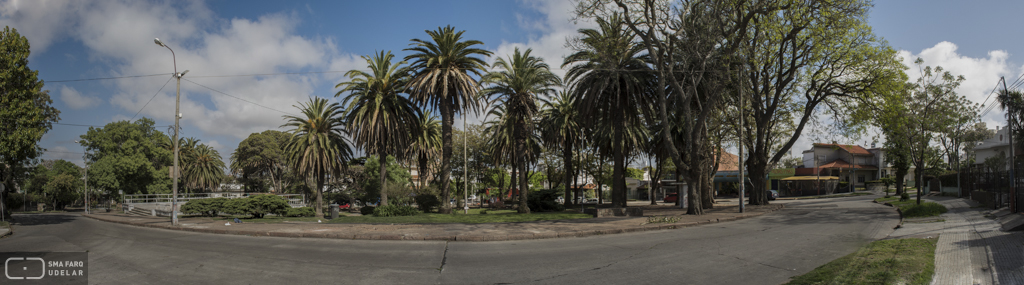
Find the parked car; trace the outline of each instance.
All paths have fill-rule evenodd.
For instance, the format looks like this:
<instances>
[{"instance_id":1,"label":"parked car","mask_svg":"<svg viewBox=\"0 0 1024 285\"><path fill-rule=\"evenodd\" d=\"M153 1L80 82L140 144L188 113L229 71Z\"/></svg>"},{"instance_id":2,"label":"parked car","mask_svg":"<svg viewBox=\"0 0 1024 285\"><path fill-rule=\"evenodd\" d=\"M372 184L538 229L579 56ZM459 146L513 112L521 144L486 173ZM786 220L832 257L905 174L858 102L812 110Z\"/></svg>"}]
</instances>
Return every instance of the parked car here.
<instances>
[{"instance_id":1,"label":"parked car","mask_svg":"<svg viewBox=\"0 0 1024 285\"><path fill-rule=\"evenodd\" d=\"M666 195L663 200L666 203L674 203L678 200L678 196L677 193L670 193Z\"/></svg>"},{"instance_id":2,"label":"parked car","mask_svg":"<svg viewBox=\"0 0 1024 285\"><path fill-rule=\"evenodd\" d=\"M342 203L344 204L339 204L339 210L344 210L349 209L351 208L351 204L347 203Z\"/></svg>"},{"instance_id":3,"label":"parked car","mask_svg":"<svg viewBox=\"0 0 1024 285\"><path fill-rule=\"evenodd\" d=\"M768 200L776 200L779 196L779 192L775 190L768 190Z\"/></svg>"}]
</instances>

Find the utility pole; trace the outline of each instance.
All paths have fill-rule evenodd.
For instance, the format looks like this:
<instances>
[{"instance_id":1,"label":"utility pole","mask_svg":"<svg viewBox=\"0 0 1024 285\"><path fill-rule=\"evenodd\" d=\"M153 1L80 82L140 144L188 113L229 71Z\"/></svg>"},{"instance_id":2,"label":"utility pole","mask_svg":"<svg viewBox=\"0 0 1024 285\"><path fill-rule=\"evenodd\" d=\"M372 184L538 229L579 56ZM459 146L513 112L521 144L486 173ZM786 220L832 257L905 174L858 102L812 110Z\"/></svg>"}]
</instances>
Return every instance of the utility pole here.
<instances>
[{"instance_id":1,"label":"utility pole","mask_svg":"<svg viewBox=\"0 0 1024 285\"><path fill-rule=\"evenodd\" d=\"M1015 107L1011 105L1007 110L1008 131L1010 152L1010 185L1011 189L1010 193L1011 197L1010 201L1012 201L1011 206L1011 212L1016 212L1017 204L1017 192L1015 176L1015 168L1016 164L1015 157L1015 147L1013 142L1014 130L1014 119L1011 114L1014 112L1008 109ZM1005 82L1005 78L1001 77L1001 80L1004 87L1004 93L1008 96L1010 96Z\"/></svg>"},{"instance_id":2,"label":"utility pole","mask_svg":"<svg viewBox=\"0 0 1024 285\"><path fill-rule=\"evenodd\" d=\"M738 158L739 186L739 213L744 213L745 180L744 169L745 171L744 160L743 146L744 142L743 137L744 112L743 114L744 104L742 88L737 88L739 95L739 109L740 113L738 137L739 136L738 150L739 154ZM738 71L738 86L742 79L742 74Z\"/></svg>"},{"instance_id":3,"label":"utility pole","mask_svg":"<svg viewBox=\"0 0 1024 285\"><path fill-rule=\"evenodd\" d=\"M178 182L180 174L179 161L179 149L180 149L178 137L179 133L179 119L182 117L180 111L180 80L188 71L188 70L178 73L176 69L176 57L172 49L163 43L156 37L153 41L158 45L166 48L172 52L172 60L174 64L175 72L173 76L177 79L177 86L175 107L174 122L175 122L173 140L174 146L173 167L171 175L173 180L172 189L172 202L171 206L172 214L172 225L178 225L178 208L177 204L178 186Z\"/></svg>"},{"instance_id":4,"label":"utility pole","mask_svg":"<svg viewBox=\"0 0 1024 285\"><path fill-rule=\"evenodd\" d=\"M86 152L87 151L85 145L83 145L83 160L85 172L84 179L84 184L85 186L83 191L85 198L84 197L85 203L85 214L89 214L89 206L88 183L88 168ZM84 140L76 141L76 143L86 143L89 141L82 139Z\"/></svg>"}]
</instances>

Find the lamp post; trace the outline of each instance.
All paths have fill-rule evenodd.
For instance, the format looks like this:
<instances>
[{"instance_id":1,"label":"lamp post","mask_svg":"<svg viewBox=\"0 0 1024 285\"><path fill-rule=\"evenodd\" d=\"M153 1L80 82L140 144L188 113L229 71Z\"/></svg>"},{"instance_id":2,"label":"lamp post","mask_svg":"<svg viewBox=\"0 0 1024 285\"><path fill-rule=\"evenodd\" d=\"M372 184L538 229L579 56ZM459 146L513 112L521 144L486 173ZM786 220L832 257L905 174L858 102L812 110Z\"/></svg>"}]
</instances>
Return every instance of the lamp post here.
<instances>
[{"instance_id":1,"label":"lamp post","mask_svg":"<svg viewBox=\"0 0 1024 285\"><path fill-rule=\"evenodd\" d=\"M77 143L81 143L83 147L83 162L85 169L84 182L85 188L84 186L85 206L85 214L89 214L89 206L88 183L88 165L87 161L86 152L87 152L85 143L88 143L88 141L83 139L79 141L74 141Z\"/></svg>"},{"instance_id":2,"label":"lamp post","mask_svg":"<svg viewBox=\"0 0 1024 285\"><path fill-rule=\"evenodd\" d=\"M174 130L173 141L174 145L173 154L174 152L173 168L171 172L173 181L172 188L172 225L178 225L178 209L177 205L178 179L180 175L179 160L179 142L178 140L179 120L182 116L180 112L180 79L189 71L187 70L178 74L176 67L176 57L172 49L163 43L157 38L154 39L155 44L166 48L172 52L172 61L174 65L174 69L175 73L173 75L177 81L177 85L174 120Z\"/></svg>"}]
</instances>

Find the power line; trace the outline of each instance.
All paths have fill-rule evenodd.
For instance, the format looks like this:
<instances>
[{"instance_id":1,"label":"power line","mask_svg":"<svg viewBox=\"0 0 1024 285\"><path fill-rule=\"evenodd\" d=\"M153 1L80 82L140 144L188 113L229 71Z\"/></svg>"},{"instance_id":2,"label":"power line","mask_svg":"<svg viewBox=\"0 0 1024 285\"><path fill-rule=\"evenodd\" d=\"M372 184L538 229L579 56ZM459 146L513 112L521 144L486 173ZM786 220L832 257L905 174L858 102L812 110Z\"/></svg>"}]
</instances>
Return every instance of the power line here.
<instances>
[{"instance_id":1,"label":"power line","mask_svg":"<svg viewBox=\"0 0 1024 285\"><path fill-rule=\"evenodd\" d=\"M187 79L183 79L183 80L210 90L217 93L230 97L243 101L271 110L285 114L290 115L296 115L291 113L290 113L272 108L254 102L238 97L234 96L218 90L212 88L195 82Z\"/></svg>"},{"instance_id":2,"label":"power line","mask_svg":"<svg viewBox=\"0 0 1024 285\"><path fill-rule=\"evenodd\" d=\"M125 76L113 77L95 78L79 79L65 80L61 80L43 81L46 82L52 83L67 82L91 81L102 80L120 79L127 78L136 78L149 77L160 76L173 75L169 73L161 73L163 74L140 75Z\"/></svg>"},{"instance_id":3,"label":"power line","mask_svg":"<svg viewBox=\"0 0 1024 285\"><path fill-rule=\"evenodd\" d=\"M166 86L174 77L170 77L165 83L147 102L132 118L133 121L137 115L148 106L148 105Z\"/></svg>"}]
</instances>

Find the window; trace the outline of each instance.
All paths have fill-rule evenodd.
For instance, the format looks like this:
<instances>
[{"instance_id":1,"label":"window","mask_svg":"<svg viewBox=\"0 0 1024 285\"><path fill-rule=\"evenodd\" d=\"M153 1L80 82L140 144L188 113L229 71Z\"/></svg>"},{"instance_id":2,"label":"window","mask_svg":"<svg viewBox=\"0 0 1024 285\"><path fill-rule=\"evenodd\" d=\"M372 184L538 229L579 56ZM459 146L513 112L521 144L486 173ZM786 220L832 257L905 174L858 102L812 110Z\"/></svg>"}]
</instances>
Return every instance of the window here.
<instances>
[{"instance_id":1,"label":"window","mask_svg":"<svg viewBox=\"0 0 1024 285\"><path fill-rule=\"evenodd\" d=\"M858 175L858 183L864 183L865 181L865 177L864 175L860 175L859 177Z\"/></svg>"}]
</instances>

